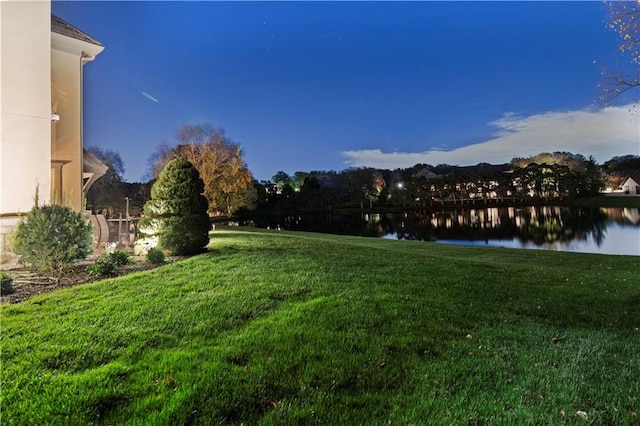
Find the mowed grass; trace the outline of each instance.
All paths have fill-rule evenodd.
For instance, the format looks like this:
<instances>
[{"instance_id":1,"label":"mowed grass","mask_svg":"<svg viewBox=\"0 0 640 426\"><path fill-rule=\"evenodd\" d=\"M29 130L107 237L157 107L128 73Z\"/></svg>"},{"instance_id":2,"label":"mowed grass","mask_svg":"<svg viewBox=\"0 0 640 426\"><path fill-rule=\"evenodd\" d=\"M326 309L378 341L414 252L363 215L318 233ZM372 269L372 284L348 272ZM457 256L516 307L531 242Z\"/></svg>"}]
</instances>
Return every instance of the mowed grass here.
<instances>
[{"instance_id":1,"label":"mowed grass","mask_svg":"<svg viewBox=\"0 0 640 426\"><path fill-rule=\"evenodd\" d=\"M2 360L1 424L116 424L159 425L198 424L270 425L313 424L585 424L638 424L640 408L640 258L461 246L236 228L213 232L210 252L149 271L38 296L20 304L2 306Z\"/></svg>"}]
</instances>

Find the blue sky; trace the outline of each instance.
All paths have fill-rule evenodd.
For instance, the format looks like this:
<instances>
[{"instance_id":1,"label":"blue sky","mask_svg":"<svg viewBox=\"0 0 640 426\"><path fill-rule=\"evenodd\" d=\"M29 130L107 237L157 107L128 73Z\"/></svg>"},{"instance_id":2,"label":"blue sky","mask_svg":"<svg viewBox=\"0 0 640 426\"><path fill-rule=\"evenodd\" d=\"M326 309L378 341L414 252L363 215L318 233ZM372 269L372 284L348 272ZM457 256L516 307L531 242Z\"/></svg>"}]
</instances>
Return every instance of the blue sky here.
<instances>
[{"instance_id":1,"label":"blue sky","mask_svg":"<svg viewBox=\"0 0 640 426\"><path fill-rule=\"evenodd\" d=\"M139 181L146 171L148 158L162 140L171 143L180 124L208 122L225 129L227 136L243 146L246 162L257 179L268 179L278 171L341 170L351 166L408 167L417 163L470 165L480 162L505 162L514 157L559 150L595 156L600 163L616 155L640 154L638 112L625 105L604 108L598 103L600 71L630 69L627 58L617 52L617 35L605 29L606 6L598 2L152 2L53 1L52 12L99 40L106 48L95 60L85 66L85 143L118 151L125 163L127 181Z\"/></svg>"}]
</instances>

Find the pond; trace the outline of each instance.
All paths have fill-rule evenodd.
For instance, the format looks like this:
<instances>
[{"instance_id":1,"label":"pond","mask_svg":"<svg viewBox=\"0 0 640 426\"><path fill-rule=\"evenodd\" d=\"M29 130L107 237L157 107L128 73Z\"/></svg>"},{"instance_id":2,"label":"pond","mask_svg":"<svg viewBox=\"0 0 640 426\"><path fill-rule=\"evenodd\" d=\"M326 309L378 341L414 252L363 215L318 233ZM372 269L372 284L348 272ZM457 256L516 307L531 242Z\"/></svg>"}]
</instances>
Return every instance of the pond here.
<instances>
[{"instance_id":1,"label":"pond","mask_svg":"<svg viewBox=\"0 0 640 426\"><path fill-rule=\"evenodd\" d=\"M337 234L366 236L406 240L433 241L440 243L532 249L640 256L640 208L579 208L560 206L534 206L528 207L505 207L410 211L399 213L313 214L255 219L256 226Z\"/></svg>"}]
</instances>

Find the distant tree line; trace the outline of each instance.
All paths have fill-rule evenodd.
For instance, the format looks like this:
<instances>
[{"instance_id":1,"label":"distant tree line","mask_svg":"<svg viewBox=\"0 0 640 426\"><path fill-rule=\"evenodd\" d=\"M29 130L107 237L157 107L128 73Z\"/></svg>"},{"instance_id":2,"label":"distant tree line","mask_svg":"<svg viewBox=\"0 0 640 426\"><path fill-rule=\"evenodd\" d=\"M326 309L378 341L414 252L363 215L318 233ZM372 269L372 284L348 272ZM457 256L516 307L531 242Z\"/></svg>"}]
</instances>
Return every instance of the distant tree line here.
<instances>
[{"instance_id":1,"label":"distant tree line","mask_svg":"<svg viewBox=\"0 0 640 426\"><path fill-rule=\"evenodd\" d=\"M209 214L230 216L236 213L247 214L252 211L291 214L342 208L363 209L405 207L422 207L440 204L491 203L510 201L556 201L596 195L605 187L618 188L629 175L640 171L640 156L630 155L615 157L600 165L591 157L565 152L543 153L529 157L517 157L508 163L495 165L484 163L468 166L416 164L412 167L391 170L364 167L347 169L342 171L298 171L291 175L279 170L269 181L255 181L242 158L241 147L226 138L221 130L207 125L185 125L178 131L176 145L161 144L151 159L152 175L157 175L167 162L174 158L185 158L195 166L204 182ZM108 173L97 181L90 190L87 199L87 208L97 212L105 211L112 216L125 212L127 197L130 216L139 216L145 203L149 198L153 179L146 183L127 183L123 181L124 165L117 152L90 147L91 152L110 167Z\"/></svg>"},{"instance_id":2,"label":"distant tree line","mask_svg":"<svg viewBox=\"0 0 640 426\"><path fill-rule=\"evenodd\" d=\"M437 165L419 164L412 167L392 170L369 168L350 168L340 172L328 171L297 172L291 176L283 171L277 172L270 181L255 182L258 211L269 211L285 214L344 208L421 207L435 205L510 201L556 201L596 195L607 185L619 186L628 175L640 169L640 157L631 155L613 158L600 167L592 157L564 152L540 153L531 157L515 158L509 163L494 165L485 163L463 167L444 164Z\"/></svg>"}]
</instances>

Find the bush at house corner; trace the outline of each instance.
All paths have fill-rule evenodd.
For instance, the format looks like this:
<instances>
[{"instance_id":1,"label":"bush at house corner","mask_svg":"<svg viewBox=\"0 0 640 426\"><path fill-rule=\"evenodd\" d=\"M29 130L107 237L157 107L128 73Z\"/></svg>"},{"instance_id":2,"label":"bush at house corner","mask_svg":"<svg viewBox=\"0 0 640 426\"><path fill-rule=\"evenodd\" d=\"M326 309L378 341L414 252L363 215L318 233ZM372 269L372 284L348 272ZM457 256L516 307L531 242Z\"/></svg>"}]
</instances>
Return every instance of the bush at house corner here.
<instances>
[{"instance_id":1,"label":"bush at house corner","mask_svg":"<svg viewBox=\"0 0 640 426\"><path fill-rule=\"evenodd\" d=\"M85 259L92 252L93 236L91 224L86 221L81 214L76 212L68 206L54 205L36 206L31 210L18 225L17 229L13 236L13 250L19 257L21 263L37 271L51 274L55 277L60 277L65 266L73 261Z\"/></svg>"},{"instance_id":2,"label":"bush at house corner","mask_svg":"<svg viewBox=\"0 0 640 426\"><path fill-rule=\"evenodd\" d=\"M157 242L158 247L165 250L174 255L187 255L201 252L209 242L208 234L211 227L209 217L207 213L208 203L204 195L204 184L198 172L190 162L180 157L168 162L151 189L151 200L146 203L144 209L145 218L140 221L140 232L142 236L139 246L150 248Z\"/></svg>"}]
</instances>

